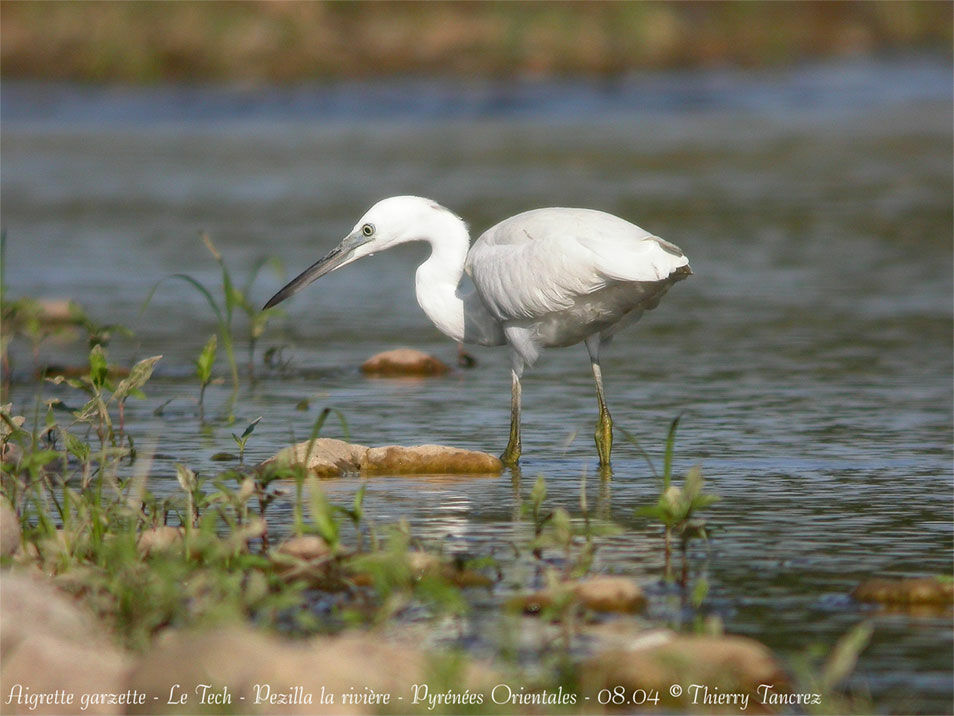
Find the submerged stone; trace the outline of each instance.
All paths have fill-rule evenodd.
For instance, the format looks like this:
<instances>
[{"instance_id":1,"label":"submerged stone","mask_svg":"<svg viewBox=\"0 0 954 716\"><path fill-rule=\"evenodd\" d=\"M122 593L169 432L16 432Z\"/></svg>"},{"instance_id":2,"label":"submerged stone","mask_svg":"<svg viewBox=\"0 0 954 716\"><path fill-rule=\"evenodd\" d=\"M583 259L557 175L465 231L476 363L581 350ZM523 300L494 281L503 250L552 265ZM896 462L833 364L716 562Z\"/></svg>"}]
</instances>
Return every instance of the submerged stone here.
<instances>
[{"instance_id":1,"label":"submerged stone","mask_svg":"<svg viewBox=\"0 0 954 716\"><path fill-rule=\"evenodd\" d=\"M141 554L146 555L157 552L161 552L180 546L183 535L182 528L165 525L158 527L146 529L139 536L137 542L137 546Z\"/></svg>"},{"instance_id":2,"label":"submerged stone","mask_svg":"<svg viewBox=\"0 0 954 716\"><path fill-rule=\"evenodd\" d=\"M440 445L427 444L413 447L391 446L371 448L365 454L361 463L362 471L377 474L465 474L498 473L502 471L503 465L498 458L487 453Z\"/></svg>"},{"instance_id":3,"label":"submerged stone","mask_svg":"<svg viewBox=\"0 0 954 716\"><path fill-rule=\"evenodd\" d=\"M728 707L734 714L742 710L741 699L746 698L745 711L759 713L774 710L765 707L759 696L762 690L785 691L788 678L768 648L755 640L736 636L696 636L653 633L653 638L647 639L642 647L608 650L582 663L580 676L583 691L595 693L602 689L614 689L620 686L627 693L642 691L658 694L662 703L691 705L710 712L714 707ZM725 699L727 694L735 695L736 703L717 700ZM680 684L678 691L671 688L673 684Z\"/></svg>"},{"instance_id":4,"label":"submerged stone","mask_svg":"<svg viewBox=\"0 0 954 716\"><path fill-rule=\"evenodd\" d=\"M277 553L305 561L324 559L331 555L331 549L324 540L316 535L300 535L288 539L278 546Z\"/></svg>"},{"instance_id":5,"label":"submerged stone","mask_svg":"<svg viewBox=\"0 0 954 716\"><path fill-rule=\"evenodd\" d=\"M440 578L461 588L484 587L491 587L495 581L481 573L445 559L435 554L419 550L410 550L404 555L405 565L411 579L417 580L427 576ZM385 569L397 566L396 557L393 553L379 551L367 555L359 569L351 572L350 577L353 583L362 586L372 586L374 582L373 574L360 569L367 569L370 563L376 563Z\"/></svg>"},{"instance_id":6,"label":"submerged stone","mask_svg":"<svg viewBox=\"0 0 954 716\"><path fill-rule=\"evenodd\" d=\"M584 580L574 585L573 591L575 595L585 606L596 611L621 612L631 612L640 610L645 606L646 600L641 587L631 579L617 576L597 576Z\"/></svg>"},{"instance_id":7,"label":"submerged stone","mask_svg":"<svg viewBox=\"0 0 954 716\"><path fill-rule=\"evenodd\" d=\"M350 473L383 474L499 474L504 467L499 459L487 453L437 445L369 447L329 438L322 438L312 441L305 441L283 449L273 457L260 464L259 469L274 469L284 467L302 466L318 477L334 477Z\"/></svg>"},{"instance_id":8,"label":"submerged stone","mask_svg":"<svg viewBox=\"0 0 954 716\"><path fill-rule=\"evenodd\" d=\"M426 353L411 348L401 348L383 352L375 355L364 362L361 367L362 372L369 375L390 376L433 376L446 374L450 370L448 366L438 359Z\"/></svg>"},{"instance_id":9,"label":"submerged stone","mask_svg":"<svg viewBox=\"0 0 954 716\"><path fill-rule=\"evenodd\" d=\"M638 611L645 607L646 599L640 586L631 579L617 576L596 576L576 582L563 584L556 587L517 597L510 601L511 606L533 615L546 608L567 606L577 604L595 611L606 612L629 613Z\"/></svg>"},{"instance_id":10,"label":"submerged stone","mask_svg":"<svg viewBox=\"0 0 954 716\"><path fill-rule=\"evenodd\" d=\"M260 464L259 468L303 467L318 477L334 477L359 471L361 459L369 447L329 438L319 438L314 440L306 441L284 448L273 457Z\"/></svg>"},{"instance_id":11,"label":"submerged stone","mask_svg":"<svg viewBox=\"0 0 954 716\"><path fill-rule=\"evenodd\" d=\"M853 591L852 596L859 601L901 606L910 605L947 605L954 604L954 581L935 577L895 579L884 579L878 578L865 581Z\"/></svg>"},{"instance_id":12,"label":"submerged stone","mask_svg":"<svg viewBox=\"0 0 954 716\"><path fill-rule=\"evenodd\" d=\"M56 324L73 323L77 322L77 316L82 313L78 306L74 309L72 301L65 299L46 298L36 299L36 306L38 310L38 320L44 324Z\"/></svg>"}]
</instances>

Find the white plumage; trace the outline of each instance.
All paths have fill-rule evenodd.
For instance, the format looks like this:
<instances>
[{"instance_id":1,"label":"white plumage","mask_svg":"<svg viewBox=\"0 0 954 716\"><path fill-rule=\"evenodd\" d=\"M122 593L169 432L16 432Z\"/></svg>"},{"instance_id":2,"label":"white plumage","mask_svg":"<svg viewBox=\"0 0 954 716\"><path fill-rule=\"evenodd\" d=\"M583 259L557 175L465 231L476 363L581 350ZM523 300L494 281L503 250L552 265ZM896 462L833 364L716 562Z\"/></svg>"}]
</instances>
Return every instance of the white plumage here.
<instances>
[{"instance_id":1,"label":"white plumage","mask_svg":"<svg viewBox=\"0 0 954 716\"><path fill-rule=\"evenodd\" d=\"M439 329L456 341L486 345L510 345L513 365L513 391L510 441L502 459L514 465L520 454L520 378L525 367L536 360L542 348L566 346L585 341L590 355L601 412L596 434L601 466L608 466L612 439L612 422L604 402L598 350L622 326L639 318L645 310L654 308L671 285L692 273L685 254L677 247L616 216L590 209L548 208L523 212L490 228L470 246L468 229L462 219L437 203L420 197L402 196L384 199L372 207L338 246L279 291L264 307L274 306L324 274L370 254L409 241L422 240L431 243L431 255L416 271L416 295L420 306ZM466 295L459 285L465 269L477 290Z\"/></svg>"}]
</instances>

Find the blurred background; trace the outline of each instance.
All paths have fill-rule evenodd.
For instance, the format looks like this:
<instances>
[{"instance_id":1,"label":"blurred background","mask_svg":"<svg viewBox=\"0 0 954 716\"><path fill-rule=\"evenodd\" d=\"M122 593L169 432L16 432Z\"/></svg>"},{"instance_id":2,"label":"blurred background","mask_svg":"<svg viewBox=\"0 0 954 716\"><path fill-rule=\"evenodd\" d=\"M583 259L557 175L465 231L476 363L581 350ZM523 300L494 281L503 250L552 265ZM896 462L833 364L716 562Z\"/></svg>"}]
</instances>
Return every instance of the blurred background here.
<instances>
[{"instance_id":1,"label":"blurred background","mask_svg":"<svg viewBox=\"0 0 954 716\"><path fill-rule=\"evenodd\" d=\"M951 449L952 361L952 3L942 2L605 3L0 2L0 189L7 242L3 265L6 296L75 299L98 324L123 323L135 334L114 333L109 355L116 363L163 353L146 401L129 401L126 429L157 436L154 490L175 489L174 461L214 473L213 453L231 447L230 426L218 417L197 432L195 357L217 325L203 296L181 281L163 281L143 309L149 290L170 274L183 273L220 292L221 270L197 236L208 230L240 286L266 256L279 259L284 271L263 270L247 289L254 307L335 244L374 201L394 193L427 195L464 216L476 236L503 217L538 206L585 206L617 213L683 248L695 271L637 326L617 336L602 363L613 417L658 456L670 420L682 411L676 471L701 463L717 502L711 520L722 528L707 562L711 607L733 632L753 635L787 657L835 640L869 613L846 596L861 578L949 573L952 557ZM234 410L240 426L263 414L247 453L255 461L303 433L326 404L343 410L355 440L371 444L442 442L498 452L506 442L510 406L506 351L476 350L477 368L425 383L364 380L356 366L376 351L408 344L454 363L457 349L431 326L413 299L413 272L425 249L407 245L325 277L270 320L251 357L260 381L249 386L244 365L249 331L243 312L234 319L244 387ZM524 472L547 477L548 500L577 513L580 475L595 465L591 437L596 408L585 350L578 347L546 354L524 381ZM874 640L859 662L857 683L883 712L950 712L952 642L949 616L878 616ZM512 525L523 485L503 479L489 483L373 482L366 503L381 525L407 516L423 538L455 535L473 554L487 554ZM632 509L652 502L656 486L635 449L618 441L613 482L591 498L629 530L601 549L595 569L654 579L660 566ZM52 334L37 344L18 334L10 343L10 399L31 407L45 388L32 377L42 363L84 363L87 344ZM227 384L206 394L206 415L226 414ZM327 489L347 493L355 481L340 481ZM330 420L323 434L343 436Z\"/></svg>"},{"instance_id":2,"label":"blurred background","mask_svg":"<svg viewBox=\"0 0 954 716\"><path fill-rule=\"evenodd\" d=\"M952 12L950 2L618 2L480 2L211 2L11 2L3 6L2 61L4 78L140 83L166 81L252 83L261 84L409 74L494 77L615 76L635 70L683 67L741 66L755 67L837 56L860 56L929 49L950 52Z\"/></svg>"}]
</instances>

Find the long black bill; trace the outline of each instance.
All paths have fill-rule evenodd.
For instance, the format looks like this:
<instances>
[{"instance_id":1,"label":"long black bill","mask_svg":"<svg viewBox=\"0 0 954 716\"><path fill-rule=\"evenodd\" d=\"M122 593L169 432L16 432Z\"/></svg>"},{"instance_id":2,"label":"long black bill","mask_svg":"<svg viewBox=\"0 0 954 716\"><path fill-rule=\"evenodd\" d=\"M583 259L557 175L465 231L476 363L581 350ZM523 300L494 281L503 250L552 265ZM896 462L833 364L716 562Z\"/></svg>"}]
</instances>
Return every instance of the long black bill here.
<instances>
[{"instance_id":1,"label":"long black bill","mask_svg":"<svg viewBox=\"0 0 954 716\"><path fill-rule=\"evenodd\" d=\"M295 294L309 284L336 268L349 258L352 252L339 245L291 281L274 295L264 306L262 310L266 310L280 303Z\"/></svg>"}]
</instances>

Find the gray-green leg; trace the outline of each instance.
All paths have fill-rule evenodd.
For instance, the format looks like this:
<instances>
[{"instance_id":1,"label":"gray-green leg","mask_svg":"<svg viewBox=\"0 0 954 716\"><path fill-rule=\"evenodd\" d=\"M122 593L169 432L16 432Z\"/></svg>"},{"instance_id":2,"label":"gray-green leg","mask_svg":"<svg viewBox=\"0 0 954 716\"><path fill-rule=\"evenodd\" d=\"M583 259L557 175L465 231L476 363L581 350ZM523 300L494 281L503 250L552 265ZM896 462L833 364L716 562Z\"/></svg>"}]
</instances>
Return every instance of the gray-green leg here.
<instances>
[{"instance_id":1,"label":"gray-green leg","mask_svg":"<svg viewBox=\"0 0 954 716\"><path fill-rule=\"evenodd\" d=\"M599 409L599 416L594 435L599 457L600 468L607 469L610 465L610 457L613 439L613 423L605 402L601 371L599 360L599 337L593 336L585 342L590 355L592 369L596 386Z\"/></svg>"},{"instance_id":2,"label":"gray-green leg","mask_svg":"<svg viewBox=\"0 0 954 716\"><path fill-rule=\"evenodd\" d=\"M521 390L520 379L516 370L512 370L512 392L511 415L510 435L507 447L501 457L501 461L507 466L513 467L517 465L521 454L520 421L521 413Z\"/></svg>"}]
</instances>

